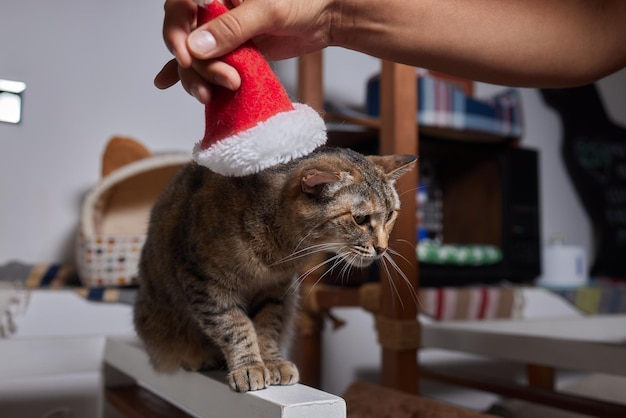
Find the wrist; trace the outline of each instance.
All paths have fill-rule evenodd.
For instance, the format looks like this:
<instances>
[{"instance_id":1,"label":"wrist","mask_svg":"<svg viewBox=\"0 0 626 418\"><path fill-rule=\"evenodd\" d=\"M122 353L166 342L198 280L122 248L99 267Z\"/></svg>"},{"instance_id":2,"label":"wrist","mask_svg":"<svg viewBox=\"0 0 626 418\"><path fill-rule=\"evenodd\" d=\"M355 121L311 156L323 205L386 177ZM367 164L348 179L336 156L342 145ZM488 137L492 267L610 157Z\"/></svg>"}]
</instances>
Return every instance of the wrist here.
<instances>
[{"instance_id":1,"label":"wrist","mask_svg":"<svg viewBox=\"0 0 626 418\"><path fill-rule=\"evenodd\" d=\"M349 28L346 32L347 23L351 21L350 14L354 9L349 1L335 0L328 0L326 8L329 17L327 25L327 37L326 41L328 46L335 46L344 47L346 44L346 38L345 34L349 32Z\"/></svg>"}]
</instances>

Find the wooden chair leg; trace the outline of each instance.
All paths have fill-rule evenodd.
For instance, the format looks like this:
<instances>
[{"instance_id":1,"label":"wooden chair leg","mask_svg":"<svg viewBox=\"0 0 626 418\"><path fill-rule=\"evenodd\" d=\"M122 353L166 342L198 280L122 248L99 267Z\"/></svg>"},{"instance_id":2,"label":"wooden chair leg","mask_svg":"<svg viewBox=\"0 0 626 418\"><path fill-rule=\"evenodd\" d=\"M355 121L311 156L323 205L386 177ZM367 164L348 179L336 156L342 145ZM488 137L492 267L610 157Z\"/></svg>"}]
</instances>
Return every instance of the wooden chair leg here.
<instances>
[{"instance_id":1,"label":"wooden chair leg","mask_svg":"<svg viewBox=\"0 0 626 418\"><path fill-rule=\"evenodd\" d=\"M321 50L304 56L299 57L298 68L298 100L308 105L319 112L323 111L323 56Z\"/></svg>"},{"instance_id":2,"label":"wooden chair leg","mask_svg":"<svg viewBox=\"0 0 626 418\"><path fill-rule=\"evenodd\" d=\"M323 319L307 313L302 312L298 321L305 326L298 326L298 332L292 348L292 353L291 358L297 366L300 374L300 383L317 388L321 388L322 344L322 333Z\"/></svg>"},{"instance_id":3,"label":"wooden chair leg","mask_svg":"<svg viewBox=\"0 0 626 418\"><path fill-rule=\"evenodd\" d=\"M395 248L401 255L396 259L408 278L408 284L394 277L381 276L381 292L380 315L388 320L417 321L417 304L413 297L418 285L418 268L415 254L416 236L415 224L417 177L415 172L400 178L397 183L402 201L402 208L390 242L403 243ZM415 68L385 61L382 66L381 83L381 154L417 154L418 145L416 118L417 112L417 76ZM382 385L411 393L418 393L418 370L416 362L418 344L413 348L402 350L391 349L382 345Z\"/></svg>"}]
</instances>

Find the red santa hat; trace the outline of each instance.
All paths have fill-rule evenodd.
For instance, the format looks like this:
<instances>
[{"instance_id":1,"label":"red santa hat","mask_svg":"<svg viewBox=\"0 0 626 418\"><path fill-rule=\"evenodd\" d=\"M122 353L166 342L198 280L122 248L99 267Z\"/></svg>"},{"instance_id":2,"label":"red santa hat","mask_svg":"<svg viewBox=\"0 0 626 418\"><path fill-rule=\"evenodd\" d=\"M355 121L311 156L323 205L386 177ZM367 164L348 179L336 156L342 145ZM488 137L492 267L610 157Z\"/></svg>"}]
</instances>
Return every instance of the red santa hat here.
<instances>
[{"instance_id":1,"label":"red santa hat","mask_svg":"<svg viewBox=\"0 0 626 418\"><path fill-rule=\"evenodd\" d=\"M211 99L205 110L206 124L204 138L194 146L193 157L197 163L223 175L230 176L242 176L255 173L266 168L304 156L326 142L326 130L324 121L317 112L308 106L298 103L292 103L283 87L267 62L255 46L250 41L220 59L232 66L238 71L241 78L241 87L235 92L219 86L213 86ZM195 0L200 6L198 12L198 25L203 24L227 11L226 7L217 1Z\"/></svg>"}]
</instances>

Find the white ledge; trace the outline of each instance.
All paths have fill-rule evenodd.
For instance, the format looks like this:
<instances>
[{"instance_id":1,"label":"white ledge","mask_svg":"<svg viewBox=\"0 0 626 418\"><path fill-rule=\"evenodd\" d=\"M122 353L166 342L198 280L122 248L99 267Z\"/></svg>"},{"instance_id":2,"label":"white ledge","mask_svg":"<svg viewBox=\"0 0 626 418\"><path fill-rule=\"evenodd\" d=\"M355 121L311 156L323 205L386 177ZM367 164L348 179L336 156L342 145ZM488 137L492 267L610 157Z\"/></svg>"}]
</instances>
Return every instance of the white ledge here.
<instances>
[{"instance_id":1,"label":"white ledge","mask_svg":"<svg viewBox=\"0 0 626 418\"><path fill-rule=\"evenodd\" d=\"M507 320L463 321L438 321L422 324L422 348L439 348L472 353L485 356L526 363L541 364L553 367L576 370L611 374L626 375L626 315L620 314L577 317Z\"/></svg>"},{"instance_id":2,"label":"white ledge","mask_svg":"<svg viewBox=\"0 0 626 418\"><path fill-rule=\"evenodd\" d=\"M105 364L114 368L183 409L200 417L240 417L295 418L346 417L346 402L341 398L301 384L289 386L272 386L263 390L244 393L236 393L230 390L225 380L225 374L217 372L203 373L194 373L181 370L173 374L161 374L154 371L140 342L135 339L116 337L109 337L106 341L104 358ZM104 381L107 386L113 383Z\"/></svg>"}]
</instances>

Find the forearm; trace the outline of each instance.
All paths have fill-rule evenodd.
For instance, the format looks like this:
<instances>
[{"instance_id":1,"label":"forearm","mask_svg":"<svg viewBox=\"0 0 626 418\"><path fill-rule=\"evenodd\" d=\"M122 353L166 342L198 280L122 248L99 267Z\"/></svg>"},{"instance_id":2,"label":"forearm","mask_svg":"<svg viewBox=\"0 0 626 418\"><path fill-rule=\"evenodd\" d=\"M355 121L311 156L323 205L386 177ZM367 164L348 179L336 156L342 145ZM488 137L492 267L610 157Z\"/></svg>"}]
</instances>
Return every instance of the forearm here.
<instances>
[{"instance_id":1,"label":"forearm","mask_svg":"<svg viewBox=\"0 0 626 418\"><path fill-rule=\"evenodd\" d=\"M332 26L330 43L394 61L441 71L471 79L499 84L537 86L557 86L581 84L593 81L626 65L626 31L623 26L626 19L626 2L620 0L610 1L579 0L563 1L523 0L391 0L382 2L378 0L352 0L342 2Z\"/></svg>"}]
</instances>

